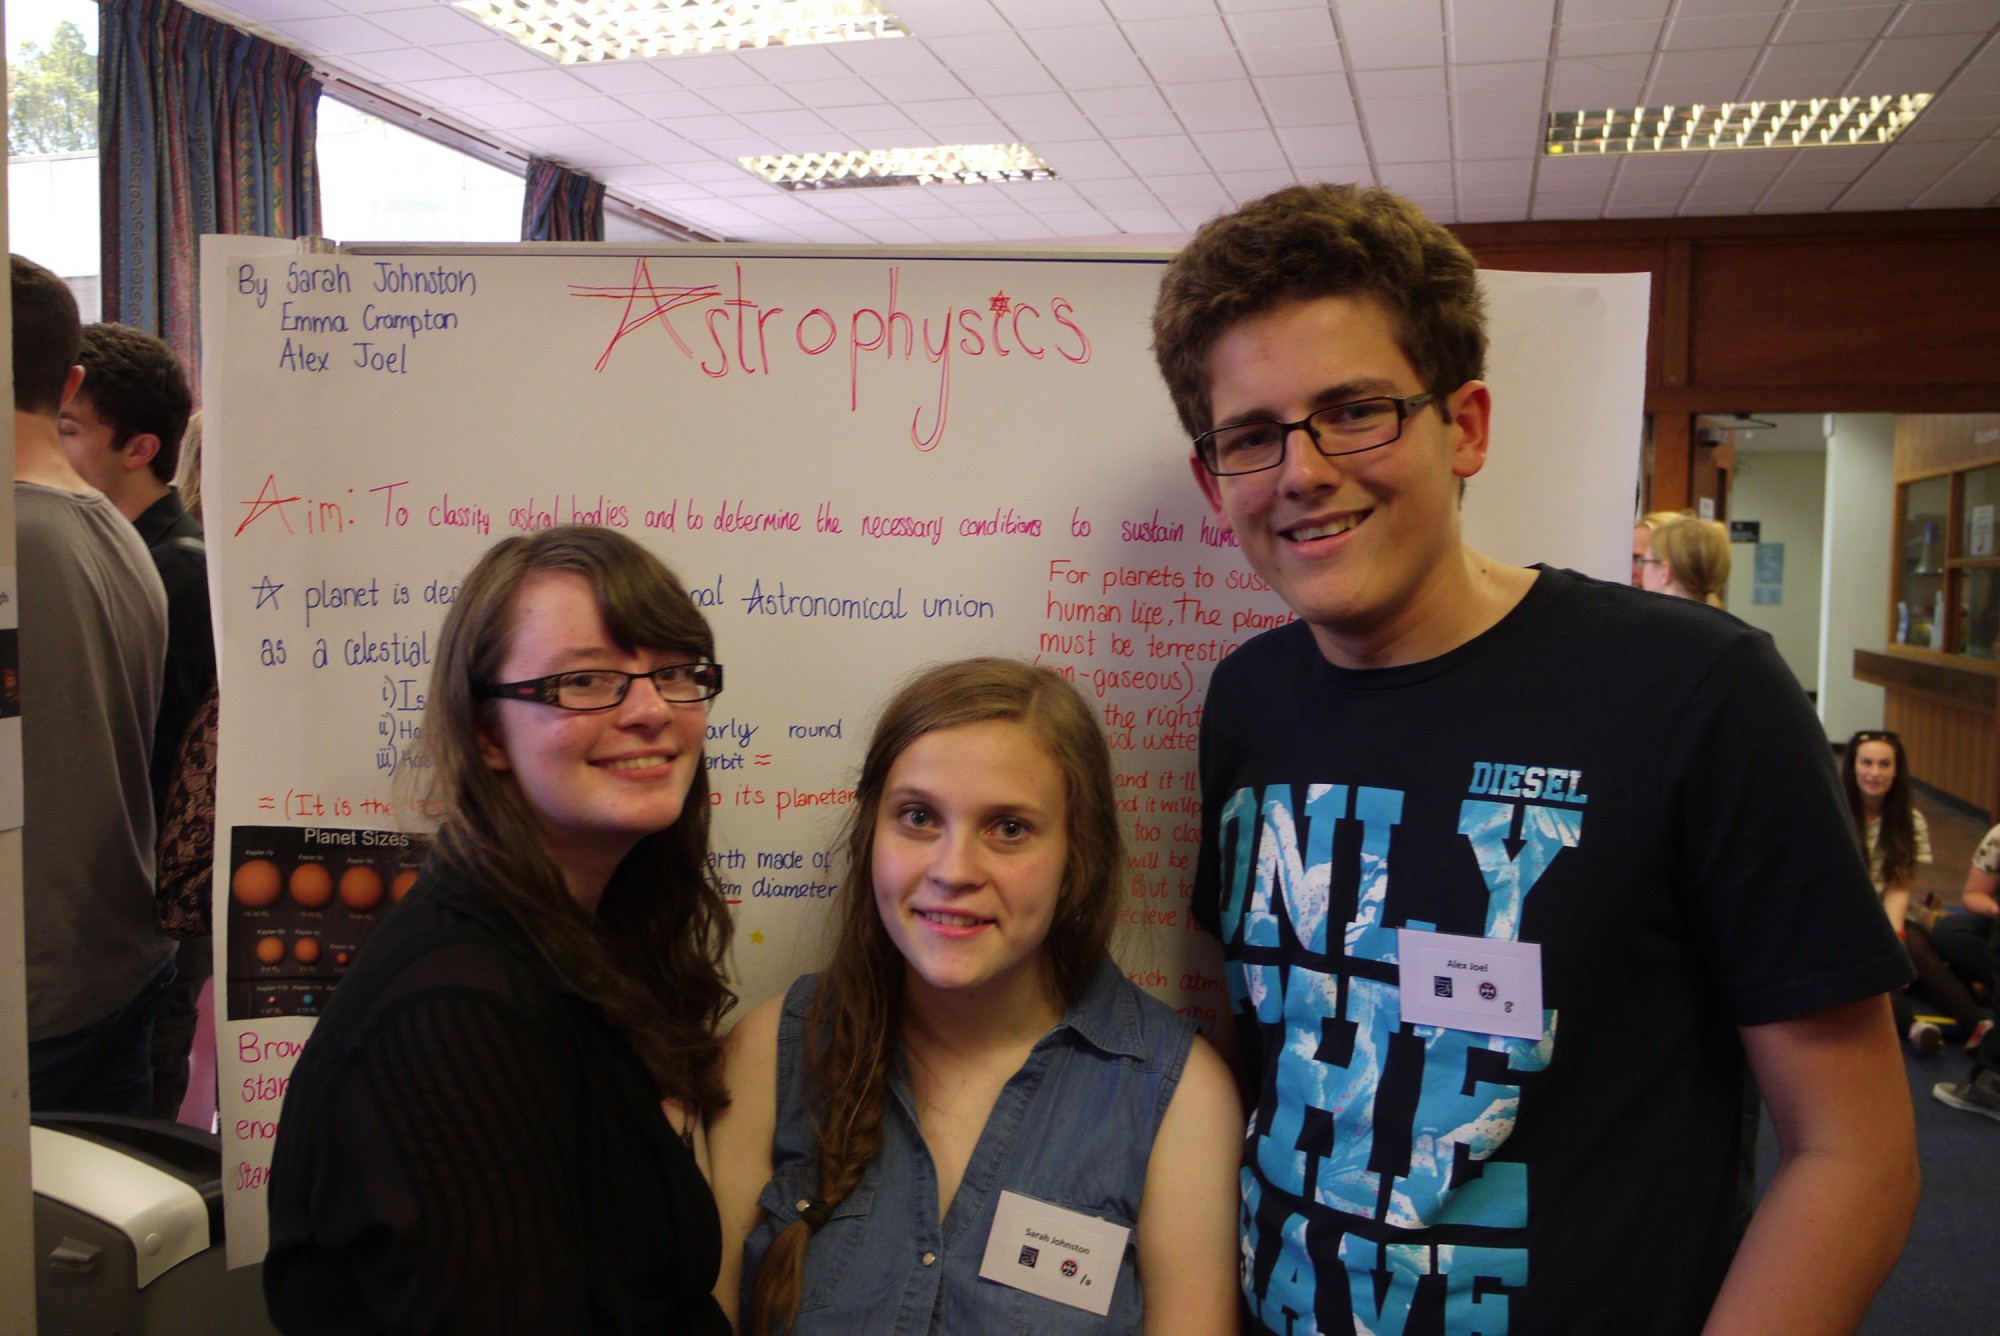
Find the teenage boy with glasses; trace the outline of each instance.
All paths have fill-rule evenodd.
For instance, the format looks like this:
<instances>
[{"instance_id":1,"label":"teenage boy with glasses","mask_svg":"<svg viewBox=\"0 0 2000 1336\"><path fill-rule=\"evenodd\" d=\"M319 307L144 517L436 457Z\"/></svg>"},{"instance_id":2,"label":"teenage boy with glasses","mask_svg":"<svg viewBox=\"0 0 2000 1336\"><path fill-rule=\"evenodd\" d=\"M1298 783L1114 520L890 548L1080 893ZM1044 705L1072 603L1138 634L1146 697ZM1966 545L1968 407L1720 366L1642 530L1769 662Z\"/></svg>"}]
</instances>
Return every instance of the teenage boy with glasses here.
<instances>
[{"instance_id":1,"label":"teenage boy with glasses","mask_svg":"<svg viewBox=\"0 0 2000 1336\"><path fill-rule=\"evenodd\" d=\"M1268 1332L1835 1332L1852 1330L1901 1246L1914 1205L1917 1175L1908 1095L1883 996L1909 969L1872 897L1820 727L1768 638L1712 610L1551 569L1507 567L1465 545L1458 511L1463 483L1484 465L1492 416L1475 263L1451 235L1387 192L1324 185L1285 190L1208 224L1167 270L1154 320L1156 356L1194 446L1193 475L1219 519L1300 620L1252 640L1216 670L1202 717L1203 840L1195 894L1196 916L1224 943L1254 1115L1243 1170L1243 1288L1253 1320ZM1746 1234L1740 1229L1747 1076L1755 1075L1779 1127L1782 1166Z\"/></svg>"}]
</instances>

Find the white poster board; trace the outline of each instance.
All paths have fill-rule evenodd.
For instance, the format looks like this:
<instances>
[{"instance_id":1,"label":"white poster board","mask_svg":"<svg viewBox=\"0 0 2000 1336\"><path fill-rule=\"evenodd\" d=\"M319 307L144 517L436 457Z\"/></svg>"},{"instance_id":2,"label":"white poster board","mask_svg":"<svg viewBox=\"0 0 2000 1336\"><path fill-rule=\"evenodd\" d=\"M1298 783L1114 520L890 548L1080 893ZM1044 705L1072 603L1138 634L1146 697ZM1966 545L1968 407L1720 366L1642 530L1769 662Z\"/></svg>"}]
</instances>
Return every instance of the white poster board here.
<instances>
[{"instance_id":1,"label":"white poster board","mask_svg":"<svg viewBox=\"0 0 2000 1336\"><path fill-rule=\"evenodd\" d=\"M304 252L293 244L221 236L204 240L205 509L222 693L216 887L218 1028L231 1264L262 1256L270 1144L292 1063L332 985L417 858L401 832L423 826L397 782L411 761L436 633L457 582L487 545L507 534L578 519L616 526L658 551L706 607L728 678L708 717L716 868L736 909L735 986L748 1005L818 965L838 862L831 849L875 710L900 678L924 663L987 651L1038 660L1066 673L1099 711L1114 747L1130 854L1117 955L1134 979L1211 1026L1228 1008L1214 949L1186 918L1198 821L1194 742L1208 671L1235 644L1289 616L1217 531L1188 472L1188 451L1151 361L1148 322L1164 255L1021 255L545 246ZM1550 561L1621 579L1640 428L1647 279L1494 274L1496 444L1467 504L1471 540L1497 558Z\"/></svg>"}]
</instances>

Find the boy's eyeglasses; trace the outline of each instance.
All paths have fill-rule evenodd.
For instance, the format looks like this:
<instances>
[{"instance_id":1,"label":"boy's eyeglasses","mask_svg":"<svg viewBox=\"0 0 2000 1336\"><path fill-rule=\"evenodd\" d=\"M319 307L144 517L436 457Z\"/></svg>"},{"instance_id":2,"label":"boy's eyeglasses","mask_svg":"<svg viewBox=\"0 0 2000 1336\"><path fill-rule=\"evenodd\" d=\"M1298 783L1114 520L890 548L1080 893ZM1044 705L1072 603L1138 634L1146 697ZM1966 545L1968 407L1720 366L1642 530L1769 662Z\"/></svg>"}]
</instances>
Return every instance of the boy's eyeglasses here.
<instances>
[{"instance_id":1,"label":"boy's eyeglasses","mask_svg":"<svg viewBox=\"0 0 2000 1336\"><path fill-rule=\"evenodd\" d=\"M1296 422L1265 420L1235 424L1204 433L1194 439L1194 450L1207 471L1219 477L1266 471L1281 464L1292 432L1303 429L1321 456L1331 458L1369 451L1391 444L1399 438L1407 418L1435 400L1434 394L1424 393L1406 397L1376 396L1323 408Z\"/></svg>"}]
</instances>

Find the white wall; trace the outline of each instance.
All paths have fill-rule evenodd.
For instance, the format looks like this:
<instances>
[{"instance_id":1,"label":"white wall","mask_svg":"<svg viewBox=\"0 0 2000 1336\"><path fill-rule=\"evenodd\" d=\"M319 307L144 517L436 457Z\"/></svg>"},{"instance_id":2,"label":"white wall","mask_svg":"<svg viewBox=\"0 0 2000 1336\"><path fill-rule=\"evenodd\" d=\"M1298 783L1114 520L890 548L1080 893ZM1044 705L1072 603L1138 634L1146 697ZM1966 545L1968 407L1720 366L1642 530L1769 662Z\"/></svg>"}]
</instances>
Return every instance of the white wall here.
<instances>
[{"instance_id":1,"label":"white wall","mask_svg":"<svg viewBox=\"0 0 2000 1336\"><path fill-rule=\"evenodd\" d=\"M1829 738L1841 741L1858 729L1881 727L1885 711L1883 688L1853 679L1853 653L1856 648L1881 649L1885 643L1886 610L1889 603L1895 496L1893 470L1893 414L1841 414L1834 417L1826 455L1825 530L1827 537L1822 593L1819 714Z\"/></svg>"},{"instance_id":2,"label":"white wall","mask_svg":"<svg viewBox=\"0 0 2000 1336\"><path fill-rule=\"evenodd\" d=\"M1746 452L1739 449L1729 500L1730 521L1757 521L1762 544L1783 544L1783 565L1778 604L1758 605L1754 599L1756 546L1732 543L1732 566L1726 592L1728 610L1740 619L1771 634L1780 653L1806 692L1821 691L1820 634L1825 522L1824 493L1827 463L1823 452Z\"/></svg>"}]
</instances>

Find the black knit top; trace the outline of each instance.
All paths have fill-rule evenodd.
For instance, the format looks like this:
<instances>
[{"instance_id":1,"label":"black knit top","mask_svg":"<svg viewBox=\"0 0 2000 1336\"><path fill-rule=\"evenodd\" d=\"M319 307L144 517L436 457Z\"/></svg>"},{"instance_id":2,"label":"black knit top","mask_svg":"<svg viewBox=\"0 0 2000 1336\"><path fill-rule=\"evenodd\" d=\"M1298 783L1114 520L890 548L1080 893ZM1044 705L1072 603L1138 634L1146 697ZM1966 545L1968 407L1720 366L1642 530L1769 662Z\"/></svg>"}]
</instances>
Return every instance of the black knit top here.
<instances>
[{"instance_id":1,"label":"black knit top","mask_svg":"<svg viewBox=\"0 0 2000 1336\"><path fill-rule=\"evenodd\" d=\"M711 1296L722 1247L717 1210L694 1159L665 1118L649 1074L628 1043L545 962L509 915L486 895L448 880L433 861L409 897L387 917L338 988L296 1066L284 1105L269 1187L270 1244L263 1280L272 1318L286 1333L660 1333L727 1336L728 1324Z\"/></svg>"}]
</instances>

